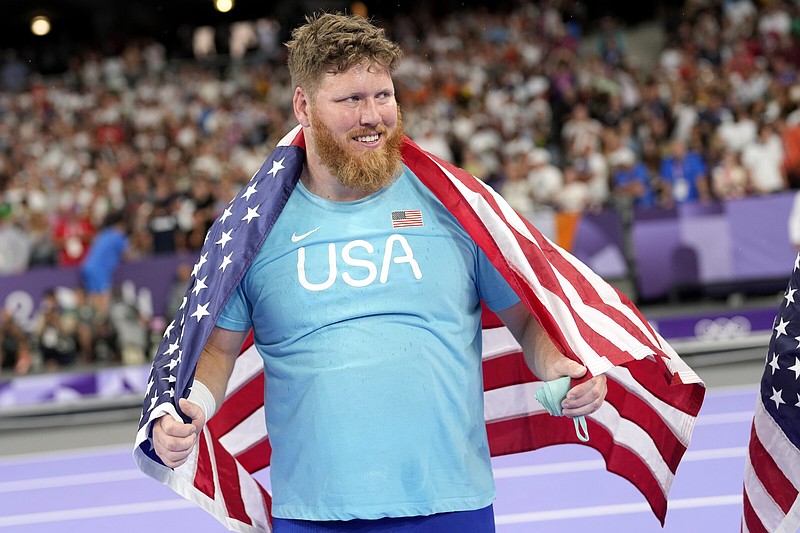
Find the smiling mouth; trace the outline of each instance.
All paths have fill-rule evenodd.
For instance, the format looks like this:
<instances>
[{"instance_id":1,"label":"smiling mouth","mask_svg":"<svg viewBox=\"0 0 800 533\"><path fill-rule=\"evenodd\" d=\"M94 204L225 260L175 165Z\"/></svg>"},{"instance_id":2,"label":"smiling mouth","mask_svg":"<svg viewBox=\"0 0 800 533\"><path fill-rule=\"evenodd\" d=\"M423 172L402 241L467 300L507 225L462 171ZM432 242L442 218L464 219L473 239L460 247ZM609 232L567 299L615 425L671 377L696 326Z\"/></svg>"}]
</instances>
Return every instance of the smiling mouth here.
<instances>
[{"instance_id":1,"label":"smiling mouth","mask_svg":"<svg viewBox=\"0 0 800 533\"><path fill-rule=\"evenodd\" d=\"M353 137L354 140L361 143L368 144L372 144L377 143L380 138L380 133L374 133L367 135L361 135Z\"/></svg>"}]
</instances>

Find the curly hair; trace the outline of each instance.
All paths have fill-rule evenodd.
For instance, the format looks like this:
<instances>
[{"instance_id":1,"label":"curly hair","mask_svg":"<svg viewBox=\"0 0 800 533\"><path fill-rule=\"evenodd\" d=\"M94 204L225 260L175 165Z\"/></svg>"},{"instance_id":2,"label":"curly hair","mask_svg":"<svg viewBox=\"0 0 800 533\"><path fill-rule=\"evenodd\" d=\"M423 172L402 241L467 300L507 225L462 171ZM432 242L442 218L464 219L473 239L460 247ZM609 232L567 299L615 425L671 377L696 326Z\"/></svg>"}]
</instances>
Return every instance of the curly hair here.
<instances>
[{"instance_id":1,"label":"curly hair","mask_svg":"<svg viewBox=\"0 0 800 533\"><path fill-rule=\"evenodd\" d=\"M324 74L331 72L343 72L354 66L365 62L376 63L394 72L403 56L399 45L386 37L384 30L363 17L338 13L325 13L306 16L306 24L292 30L291 39L286 45L288 52L288 67L294 87L302 87L313 95L318 87Z\"/></svg>"}]
</instances>

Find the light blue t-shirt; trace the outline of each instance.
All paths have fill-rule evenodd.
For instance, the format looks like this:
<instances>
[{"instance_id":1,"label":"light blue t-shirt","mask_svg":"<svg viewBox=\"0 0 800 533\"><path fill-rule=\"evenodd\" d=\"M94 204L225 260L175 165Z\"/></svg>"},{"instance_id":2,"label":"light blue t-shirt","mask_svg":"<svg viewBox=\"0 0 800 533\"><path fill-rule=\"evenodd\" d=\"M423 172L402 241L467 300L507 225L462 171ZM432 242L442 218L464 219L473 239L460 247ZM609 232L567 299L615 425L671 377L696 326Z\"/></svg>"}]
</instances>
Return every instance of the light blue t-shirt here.
<instances>
[{"instance_id":1,"label":"light blue t-shirt","mask_svg":"<svg viewBox=\"0 0 800 533\"><path fill-rule=\"evenodd\" d=\"M255 344L266 365L266 420L272 448L271 473L274 517L312 520L373 519L388 516L407 516L483 508L492 502L495 494L484 421L481 364L480 299L494 310L505 309L520 300L452 215L407 168L393 185L356 202L331 202L311 194L299 183L218 322L219 327L232 330L254 329Z\"/></svg>"}]
</instances>

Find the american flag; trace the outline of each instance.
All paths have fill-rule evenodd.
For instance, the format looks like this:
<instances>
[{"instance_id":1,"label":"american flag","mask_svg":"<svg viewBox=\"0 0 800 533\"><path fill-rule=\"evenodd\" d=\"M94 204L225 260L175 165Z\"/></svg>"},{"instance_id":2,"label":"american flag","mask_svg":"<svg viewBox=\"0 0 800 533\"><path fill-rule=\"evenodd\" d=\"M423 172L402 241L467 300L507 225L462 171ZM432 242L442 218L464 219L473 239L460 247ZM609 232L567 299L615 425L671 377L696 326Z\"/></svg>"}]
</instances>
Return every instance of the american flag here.
<instances>
[{"instance_id":1,"label":"american flag","mask_svg":"<svg viewBox=\"0 0 800 533\"><path fill-rule=\"evenodd\" d=\"M423 226L423 221L422 212L419 210L402 210L398 211L392 211L391 215L392 223L392 227L395 228Z\"/></svg>"},{"instance_id":2,"label":"american flag","mask_svg":"<svg viewBox=\"0 0 800 533\"><path fill-rule=\"evenodd\" d=\"M798 255L780 308L776 316L772 335L766 357L766 363L756 404L744 474L742 531L751 533L768 532L792 533L800 530L800 499L797 494L800 489L800 292L800 255Z\"/></svg>"},{"instance_id":3,"label":"american flag","mask_svg":"<svg viewBox=\"0 0 800 533\"><path fill-rule=\"evenodd\" d=\"M510 208L498 195L470 174L426 153L406 138L401 152L404 162L459 221L511 285L563 352L588 367L590 375L608 375L608 397L600 409L588 417L590 445L604 456L608 470L627 478L640 490L663 525L667 508L667 497L680 460L688 446L705 391L703 383L658 334L626 298L566 251L556 246ZM188 396L198 356L218 316L261 245L298 180L304 159L304 139L299 126L285 137L240 194L234 198L209 231L180 310L166 330L153 362L133 454L140 469L204 508L234 532L270 531L270 496L252 475L269 466L270 446L264 422L264 380L261 360L249 340L237 361L222 407L204 430L190 459L178 469L166 468L154 452L149 436L151 423L162 414L178 417L177 398ZM550 416L534 398L539 380L528 371L516 340L488 311L484 316L484 357L485 419L493 456L531 450L558 443L580 443L570 419Z\"/></svg>"}]
</instances>

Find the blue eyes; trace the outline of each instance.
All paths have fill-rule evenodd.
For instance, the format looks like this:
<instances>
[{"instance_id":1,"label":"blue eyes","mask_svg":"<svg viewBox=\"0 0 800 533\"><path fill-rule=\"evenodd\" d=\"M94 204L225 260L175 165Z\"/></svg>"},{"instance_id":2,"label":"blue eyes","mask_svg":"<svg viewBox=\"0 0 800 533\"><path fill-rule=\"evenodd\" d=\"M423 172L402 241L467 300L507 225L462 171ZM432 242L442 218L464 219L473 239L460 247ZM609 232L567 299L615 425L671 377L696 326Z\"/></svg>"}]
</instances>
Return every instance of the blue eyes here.
<instances>
[{"instance_id":1,"label":"blue eyes","mask_svg":"<svg viewBox=\"0 0 800 533\"><path fill-rule=\"evenodd\" d=\"M349 96L341 101L351 103L356 103L360 102L364 99L359 96ZM375 99L379 101L387 100L391 97L391 93L385 92L387 93L380 93L376 95Z\"/></svg>"}]
</instances>

